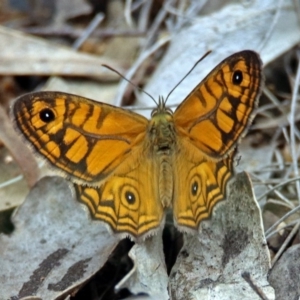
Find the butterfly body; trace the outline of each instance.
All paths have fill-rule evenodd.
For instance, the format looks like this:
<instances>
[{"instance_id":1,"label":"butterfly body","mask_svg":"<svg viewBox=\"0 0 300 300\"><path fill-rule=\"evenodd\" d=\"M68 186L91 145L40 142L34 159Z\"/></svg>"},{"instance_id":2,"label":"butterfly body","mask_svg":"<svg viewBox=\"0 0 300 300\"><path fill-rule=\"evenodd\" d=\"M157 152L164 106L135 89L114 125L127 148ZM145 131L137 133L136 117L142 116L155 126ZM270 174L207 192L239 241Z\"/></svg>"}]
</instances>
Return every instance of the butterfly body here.
<instances>
[{"instance_id":1,"label":"butterfly body","mask_svg":"<svg viewBox=\"0 0 300 300\"><path fill-rule=\"evenodd\" d=\"M232 55L219 64L187 97L173 113L166 105L164 100L160 97L158 106L153 112L150 120L138 114L100 102L96 102L79 96L58 92L39 92L25 95L17 99L12 108L12 114L16 127L42 157L74 183L78 200L87 206L92 216L108 225L113 232L122 236L128 235L134 239L143 238L159 229L164 224L164 209L172 206L175 224L183 231L197 231L202 220L209 218L216 204L226 198L226 186L233 173L234 148L248 127L262 86L261 62L256 52L246 50Z\"/></svg>"}]
</instances>

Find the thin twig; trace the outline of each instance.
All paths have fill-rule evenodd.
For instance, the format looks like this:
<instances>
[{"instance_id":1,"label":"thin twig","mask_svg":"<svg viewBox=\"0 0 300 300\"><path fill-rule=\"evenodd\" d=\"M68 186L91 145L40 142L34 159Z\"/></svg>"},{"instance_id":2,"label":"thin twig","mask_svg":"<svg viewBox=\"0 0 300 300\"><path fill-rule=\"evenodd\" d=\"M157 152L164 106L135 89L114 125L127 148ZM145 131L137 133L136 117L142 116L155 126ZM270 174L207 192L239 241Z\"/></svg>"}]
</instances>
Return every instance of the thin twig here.
<instances>
[{"instance_id":1,"label":"thin twig","mask_svg":"<svg viewBox=\"0 0 300 300\"><path fill-rule=\"evenodd\" d=\"M278 200L269 199L267 203L270 204L274 204L288 208L289 210L294 208L295 207L291 207L291 205L287 202L282 201Z\"/></svg>"},{"instance_id":2,"label":"thin twig","mask_svg":"<svg viewBox=\"0 0 300 300\"><path fill-rule=\"evenodd\" d=\"M169 42L170 38L170 37L165 38L160 40L146 51L145 52L140 54L140 55L132 66L125 75L125 76L128 80L132 80L131 79L137 70L144 61L155 52L160 48L164 46L165 44ZM124 92L126 90L128 83L128 82L124 80L120 83L118 93L115 99L115 105L120 106L121 106Z\"/></svg>"},{"instance_id":3,"label":"thin twig","mask_svg":"<svg viewBox=\"0 0 300 300\"><path fill-rule=\"evenodd\" d=\"M35 35L47 37L64 37L76 39L83 34L84 30L80 29L76 29L68 26L64 26L63 28L41 27L28 27L23 29L24 32ZM141 31L134 29L123 30L115 29L96 29L91 36L99 38L105 38L121 36L130 37L137 37L146 35L146 31Z\"/></svg>"},{"instance_id":4,"label":"thin twig","mask_svg":"<svg viewBox=\"0 0 300 300\"><path fill-rule=\"evenodd\" d=\"M153 4L153 0L147 0L142 7L140 12L137 26L140 31L146 31L149 25L150 14L152 5Z\"/></svg>"},{"instance_id":5,"label":"thin twig","mask_svg":"<svg viewBox=\"0 0 300 300\"><path fill-rule=\"evenodd\" d=\"M261 195L257 200L258 201L262 200L265 196L269 194L280 187L284 186L285 185L295 181L300 180L300 177L295 177L280 183Z\"/></svg>"},{"instance_id":6,"label":"thin twig","mask_svg":"<svg viewBox=\"0 0 300 300\"><path fill-rule=\"evenodd\" d=\"M266 87L264 87L263 90L263 94L268 97L271 102L275 105L278 110L279 110L284 114L286 114L286 110L282 108L284 107L282 101L281 103L270 90Z\"/></svg>"},{"instance_id":7,"label":"thin twig","mask_svg":"<svg viewBox=\"0 0 300 300\"><path fill-rule=\"evenodd\" d=\"M282 245L279 250L274 257L271 263L271 266L272 268L282 254L283 252L286 248L288 244L297 232L298 231L300 226L300 222L298 222L294 227L293 229L285 240L283 244Z\"/></svg>"},{"instance_id":8,"label":"thin twig","mask_svg":"<svg viewBox=\"0 0 300 300\"><path fill-rule=\"evenodd\" d=\"M299 176L298 162L298 158L296 152L295 130L295 116L297 103L296 99L297 99L298 92L300 81L300 51L297 51L298 62L298 66L292 96L291 107L291 111L289 120L290 122L290 140L291 152L293 164L293 170L296 177ZM298 200L300 204L300 184L297 180L296 185L296 187L298 199Z\"/></svg>"},{"instance_id":9,"label":"thin twig","mask_svg":"<svg viewBox=\"0 0 300 300\"><path fill-rule=\"evenodd\" d=\"M299 223L299 220L295 220L287 224L286 225L279 228L273 231L266 236L265 235L266 240L267 240L275 234L279 233L282 230L289 227L293 226L298 223Z\"/></svg>"},{"instance_id":10,"label":"thin twig","mask_svg":"<svg viewBox=\"0 0 300 300\"><path fill-rule=\"evenodd\" d=\"M147 34L147 38L141 50L141 52L144 52L148 47L154 43L156 35L157 36L158 36L157 32L162 23L165 20L167 13L163 6L162 8L156 16L151 26L148 30Z\"/></svg>"},{"instance_id":11,"label":"thin twig","mask_svg":"<svg viewBox=\"0 0 300 300\"><path fill-rule=\"evenodd\" d=\"M132 0L126 0L125 3L124 15L126 22L131 29L133 27L133 23L131 15L131 12Z\"/></svg>"},{"instance_id":12,"label":"thin twig","mask_svg":"<svg viewBox=\"0 0 300 300\"><path fill-rule=\"evenodd\" d=\"M257 285L252 278L249 272L243 272L241 276L249 285L259 297L263 300L269 300L268 298L259 286L257 286Z\"/></svg>"},{"instance_id":13,"label":"thin twig","mask_svg":"<svg viewBox=\"0 0 300 300\"><path fill-rule=\"evenodd\" d=\"M300 210L300 205L296 207L289 212L287 213L273 224L272 226L265 231L265 235L267 235L282 222L297 211Z\"/></svg>"},{"instance_id":14,"label":"thin twig","mask_svg":"<svg viewBox=\"0 0 300 300\"><path fill-rule=\"evenodd\" d=\"M278 22L284 0L281 0L277 2L276 12L274 15L272 23L269 25L268 30L263 40L257 49L258 49L258 53L259 51L260 53L265 46L269 40L272 35L272 34L274 31L274 29Z\"/></svg>"},{"instance_id":15,"label":"thin twig","mask_svg":"<svg viewBox=\"0 0 300 300\"><path fill-rule=\"evenodd\" d=\"M104 18L104 14L102 13L97 13L93 19L83 32L81 36L73 43L73 49L78 50L81 46L91 35L103 20Z\"/></svg>"}]
</instances>

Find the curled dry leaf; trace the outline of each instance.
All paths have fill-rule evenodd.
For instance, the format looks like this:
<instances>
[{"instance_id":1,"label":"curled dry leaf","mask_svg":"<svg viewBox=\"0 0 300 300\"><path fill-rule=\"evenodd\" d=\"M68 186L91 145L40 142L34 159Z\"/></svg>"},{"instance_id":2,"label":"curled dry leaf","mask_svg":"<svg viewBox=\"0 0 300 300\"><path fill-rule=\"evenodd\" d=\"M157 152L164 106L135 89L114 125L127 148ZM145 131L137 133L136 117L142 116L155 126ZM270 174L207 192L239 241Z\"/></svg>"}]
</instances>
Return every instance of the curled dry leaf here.
<instances>
[{"instance_id":1,"label":"curled dry leaf","mask_svg":"<svg viewBox=\"0 0 300 300\"><path fill-rule=\"evenodd\" d=\"M23 172L24 177L25 177L28 184L31 188L35 184L38 179L39 175L39 171L37 163L32 153L28 148L24 146L24 144L13 128L12 124L7 115L0 105L0 139L6 146L9 150L11 154L19 165Z\"/></svg>"}]
</instances>

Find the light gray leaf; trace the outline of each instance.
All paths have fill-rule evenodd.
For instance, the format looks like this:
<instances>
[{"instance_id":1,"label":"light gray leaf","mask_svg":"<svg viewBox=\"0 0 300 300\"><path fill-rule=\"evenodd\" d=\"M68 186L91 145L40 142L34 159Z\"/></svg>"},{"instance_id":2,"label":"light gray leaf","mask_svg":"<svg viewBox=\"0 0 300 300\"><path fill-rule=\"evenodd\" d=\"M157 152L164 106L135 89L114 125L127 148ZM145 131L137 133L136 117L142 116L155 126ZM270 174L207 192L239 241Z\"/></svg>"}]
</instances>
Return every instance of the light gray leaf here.
<instances>
[{"instance_id":1,"label":"light gray leaf","mask_svg":"<svg viewBox=\"0 0 300 300\"><path fill-rule=\"evenodd\" d=\"M45 177L32 189L22 206L20 206L13 219L16 228L11 236L0 235L0 299L18 299L28 296L35 296L44 299L56 299L60 296L69 294L98 271L105 262L118 242L107 230L102 223L91 220L78 202L73 198L69 184L62 177Z\"/></svg>"}]
</instances>

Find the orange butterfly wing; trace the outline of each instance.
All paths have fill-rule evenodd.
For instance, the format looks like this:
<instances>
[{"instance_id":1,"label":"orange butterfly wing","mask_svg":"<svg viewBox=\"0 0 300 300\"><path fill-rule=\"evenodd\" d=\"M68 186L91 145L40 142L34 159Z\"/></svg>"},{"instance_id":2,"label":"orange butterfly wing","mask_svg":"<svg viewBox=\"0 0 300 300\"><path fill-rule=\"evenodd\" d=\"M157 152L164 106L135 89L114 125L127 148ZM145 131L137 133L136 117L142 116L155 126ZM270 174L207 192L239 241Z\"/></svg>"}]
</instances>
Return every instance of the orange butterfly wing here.
<instances>
[{"instance_id":1,"label":"orange butterfly wing","mask_svg":"<svg viewBox=\"0 0 300 300\"><path fill-rule=\"evenodd\" d=\"M157 185L158 187L158 167L150 157L144 154L146 150L142 145L133 150L131 157L127 158L127 161L117 169L111 177L98 187L91 187L75 185L78 199L87 206L93 218L103 221L110 226L113 232L122 237L130 235L136 239L151 231L152 233L164 224L164 210L158 194Z\"/></svg>"},{"instance_id":2,"label":"orange butterfly wing","mask_svg":"<svg viewBox=\"0 0 300 300\"><path fill-rule=\"evenodd\" d=\"M198 229L199 225L202 220L210 217L214 206L220 201L226 199L226 188L228 181L233 175L233 166L234 148L252 120L252 113L257 103L262 87L262 65L258 55L252 51L242 51L227 58L222 62L194 89L177 109L174 114L174 121L178 135L178 144L181 150L177 155L175 163L176 169L175 174L179 174L175 184L176 188L174 202L174 219L178 226L184 230L193 229Z\"/></svg>"},{"instance_id":3,"label":"orange butterfly wing","mask_svg":"<svg viewBox=\"0 0 300 300\"><path fill-rule=\"evenodd\" d=\"M76 182L87 183L99 183L113 172L116 167L129 155L135 145L140 143L144 138L148 124L148 120L142 116L122 109L74 95L57 92L39 92L32 94L28 94L18 98L13 107L13 113L17 129L29 140L36 150L56 168L71 176Z\"/></svg>"},{"instance_id":4,"label":"orange butterfly wing","mask_svg":"<svg viewBox=\"0 0 300 300\"><path fill-rule=\"evenodd\" d=\"M262 82L262 65L258 55L252 51L242 51L227 58L214 69L188 96L178 107L174 113L174 119L178 132L178 134L188 139L192 143L203 153L210 158L219 160L225 156L232 150L244 133L252 119L251 115L257 103L258 97L260 95Z\"/></svg>"},{"instance_id":5,"label":"orange butterfly wing","mask_svg":"<svg viewBox=\"0 0 300 300\"><path fill-rule=\"evenodd\" d=\"M198 153L193 158L195 162L190 161L190 156L184 155L184 150L176 159L176 164L179 171L175 173L175 186L173 206L174 220L178 228L184 231L197 230L202 220L210 218L212 214L213 209L217 203L226 198L226 189L228 181L233 177L233 160L235 151L231 152L225 159L217 161L208 160L202 155Z\"/></svg>"}]
</instances>

